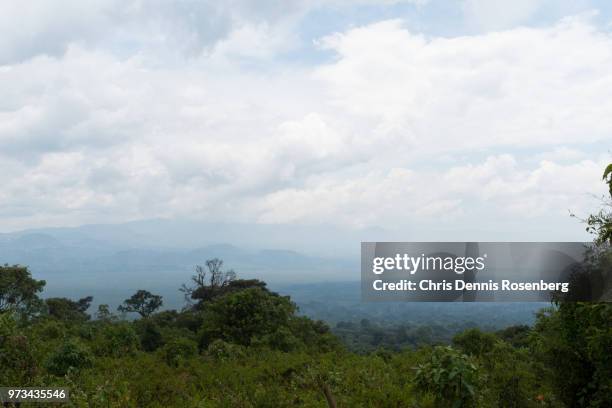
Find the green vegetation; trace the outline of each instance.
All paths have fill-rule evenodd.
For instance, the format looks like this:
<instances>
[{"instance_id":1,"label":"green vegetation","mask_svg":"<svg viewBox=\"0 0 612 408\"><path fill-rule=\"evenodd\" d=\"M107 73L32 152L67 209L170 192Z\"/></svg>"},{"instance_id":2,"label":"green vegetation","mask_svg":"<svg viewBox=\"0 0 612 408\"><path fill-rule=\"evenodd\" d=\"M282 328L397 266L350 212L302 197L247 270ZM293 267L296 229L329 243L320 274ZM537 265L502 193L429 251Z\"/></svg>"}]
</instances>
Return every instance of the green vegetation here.
<instances>
[{"instance_id":1,"label":"green vegetation","mask_svg":"<svg viewBox=\"0 0 612 408\"><path fill-rule=\"evenodd\" d=\"M475 327L475 323L467 321L445 325L435 323L425 324L403 324L383 323L362 318L359 322L350 322L340 321L333 329L333 333L340 338L342 342L349 350L361 354L366 354L382 349L400 351L406 348L416 348L429 345L443 345L451 342L455 334Z\"/></svg>"},{"instance_id":2,"label":"green vegetation","mask_svg":"<svg viewBox=\"0 0 612 408\"><path fill-rule=\"evenodd\" d=\"M470 328L450 338L447 331L440 337L438 327L380 327L369 321L339 323L334 332L324 323L297 314L297 306L288 298L268 290L264 281L237 279L234 271L224 271L222 262L216 258L197 268L190 284L181 288L188 302L184 309L159 311L162 297L140 289L113 313L107 305L100 305L92 320L87 312L92 299L38 298L46 282L33 279L27 267L0 266L0 386L64 386L70 388L72 407L522 407L569 407L600 408L612 406L612 310L611 304L576 302L560 298L539 313L534 326L513 326L492 333ZM611 212L602 211L588 220L587 228L596 234L596 246L582 274L601 274L610 272ZM125 320L125 313L137 313L137 320ZM612 187L611 171L606 169L605 180ZM356 353L354 345L366 344Z\"/></svg>"},{"instance_id":3,"label":"green vegetation","mask_svg":"<svg viewBox=\"0 0 612 408\"><path fill-rule=\"evenodd\" d=\"M124 303L118 307L118 311L125 313L138 313L143 318L147 318L163 305L162 297L158 295L154 295L148 291L144 290L138 290L134 295L124 301Z\"/></svg>"}]
</instances>

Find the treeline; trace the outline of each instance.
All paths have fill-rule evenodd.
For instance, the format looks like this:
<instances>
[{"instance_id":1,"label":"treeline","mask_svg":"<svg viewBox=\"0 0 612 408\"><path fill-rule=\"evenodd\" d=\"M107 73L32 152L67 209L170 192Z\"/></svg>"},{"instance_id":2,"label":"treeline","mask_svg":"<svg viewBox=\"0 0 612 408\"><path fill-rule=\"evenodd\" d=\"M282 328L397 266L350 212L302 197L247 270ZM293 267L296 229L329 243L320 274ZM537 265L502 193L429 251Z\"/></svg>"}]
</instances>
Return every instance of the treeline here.
<instances>
[{"instance_id":1,"label":"treeline","mask_svg":"<svg viewBox=\"0 0 612 408\"><path fill-rule=\"evenodd\" d=\"M233 271L225 271L221 259L211 259L203 266L197 266L189 284L184 284L180 289L185 295L187 306L181 311L174 310L158 311L163 304L163 297L140 289L113 311L105 304L100 305L92 318L87 312L93 298L89 296L78 300L38 297L47 282L32 278L28 267L3 265L0 269L0 384L17 386L46 385L67 385L73 388L74 406L97 406L112 402L111 406L185 406L196 401L210 403L232 400L224 391L216 396L210 393L210 384L201 384L207 395L187 392L182 383L172 390L165 386L172 383L163 372L169 370L203 369L202 363L221 364L259 356L261 352L296 353L303 356L341 352L342 346L325 323L297 315L295 305L289 298L270 291L262 281L238 279ZM331 396L329 385L323 381L308 386L318 388L323 396ZM214 373L207 373L212 384L220 380ZM125 370L136 370L126 377L119 376ZM137 319L126 319L128 314L137 315ZM108 384L104 391L100 391L99 384ZM140 384L136 379L150 376Z\"/></svg>"},{"instance_id":2,"label":"treeline","mask_svg":"<svg viewBox=\"0 0 612 408\"><path fill-rule=\"evenodd\" d=\"M535 326L514 326L494 333L472 328L453 336L450 346L430 346L431 333L419 334L412 340L408 329L393 336L406 336L407 347L384 347L390 334L370 322L337 325L343 330L355 330L380 339L379 347L357 353L348 350L326 324L296 314L296 308L290 299L269 291L263 281L237 279L234 274L222 269L222 261L212 260L197 268L191 285L182 288L190 303L182 310L157 311L164 301L160 297L141 289L112 312L102 304L92 319L86 311L92 299L38 298L45 282L34 280L25 266L0 266L0 386L63 386L71 388L71 407L318 407L323 406L370 407L608 407L612 402L612 309L609 304L559 302L538 314ZM124 319L127 313L139 316L132 320Z\"/></svg>"},{"instance_id":3,"label":"treeline","mask_svg":"<svg viewBox=\"0 0 612 408\"><path fill-rule=\"evenodd\" d=\"M384 324L366 319L362 319L358 322L338 322L331 332L339 337L344 345L351 351L358 353L368 353L382 349L393 351L399 351L409 348L415 349L420 347L450 344L457 333L472 329L479 328L474 322L467 321L450 325L432 324L427 325L419 324ZM513 343L517 340L509 338L509 333L519 333L523 335L530 329L528 325L515 325L494 332L500 337Z\"/></svg>"}]
</instances>

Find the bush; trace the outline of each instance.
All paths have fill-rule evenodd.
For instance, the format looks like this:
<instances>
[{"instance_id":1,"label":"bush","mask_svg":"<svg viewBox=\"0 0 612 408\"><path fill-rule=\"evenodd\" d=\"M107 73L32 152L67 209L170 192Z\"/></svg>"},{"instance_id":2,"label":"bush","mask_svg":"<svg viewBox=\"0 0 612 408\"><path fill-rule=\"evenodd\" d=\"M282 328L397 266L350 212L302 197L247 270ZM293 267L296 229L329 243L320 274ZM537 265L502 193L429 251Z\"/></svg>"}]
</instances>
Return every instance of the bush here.
<instances>
[{"instance_id":1,"label":"bush","mask_svg":"<svg viewBox=\"0 0 612 408\"><path fill-rule=\"evenodd\" d=\"M488 395L487 406L494 406L503 408L536 407L539 403L535 397L539 395L542 401L550 402L550 393L543 390L533 370L532 357L525 348L515 349L510 344L500 341L495 346L493 350L484 357L483 365L487 367L487 377L483 392Z\"/></svg>"},{"instance_id":2,"label":"bush","mask_svg":"<svg viewBox=\"0 0 612 408\"><path fill-rule=\"evenodd\" d=\"M605 303L566 302L539 314L532 338L534 350L540 362L550 369L547 374L550 378L556 395L568 406L596 408L612 406L612 355L609 351L612 347L612 305Z\"/></svg>"},{"instance_id":3,"label":"bush","mask_svg":"<svg viewBox=\"0 0 612 408\"><path fill-rule=\"evenodd\" d=\"M153 322L148 319L144 319L138 322L138 326L140 338L140 342L141 346L144 351L151 352L156 350L164 344L162 333L159 326Z\"/></svg>"},{"instance_id":4,"label":"bush","mask_svg":"<svg viewBox=\"0 0 612 408\"><path fill-rule=\"evenodd\" d=\"M69 370L80 370L80 369L92 367L93 363L93 358L90 351L82 344L74 340L69 340L63 344L54 352L49 357L45 365L46 369L51 373L57 376L63 376L67 374Z\"/></svg>"},{"instance_id":5,"label":"bush","mask_svg":"<svg viewBox=\"0 0 612 408\"><path fill-rule=\"evenodd\" d=\"M531 327L526 325L514 325L516 326L511 326L496 332L497 336L510 344L514 347L529 347L529 336L531 332Z\"/></svg>"},{"instance_id":6,"label":"bush","mask_svg":"<svg viewBox=\"0 0 612 408\"><path fill-rule=\"evenodd\" d=\"M136 332L129 323L125 322L108 324L102 327L99 337L95 343L95 351L97 355L105 356L122 357L133 354L139 350L140 346L140 340Z\"/></svg>"},{"instance_id":7,"label":"bush","mask_svg":"<svg viewBox=\"0 0 612 408\"><path fill-rule=\"evenodd\" d=\"M431 394L439 406L450 407L476 407L477 396L476 391L481 381L477 367L467 355L462 354L450 347L439 346L434 348L428 362L419 365L416 369L416 374L414 380L415 389L422 394Z\"/></svg>"},{"instance_id":8,"label":"bush","mask_svg":"<svg viewBox=\"0 0 612 408\"><path fill-rule=\"evenodd\" d=\"M161 358L170 366L176 367L181 365L185 361L194 356L198 353L198 348L196 342L183 338L177 338L172 340L171 340L160 349Z\"/></svg>"},{"instance_id":9,"label":"bush","mask_svg":"<svg viewBox=\"0 0 612 408\"><path fill-rule=\"evenodd\" d=\"M66 328L61 322L54 320L48 320L41 323L39 327L38 325L34 334L38 337L45 339L59 339L63 338L66 334Z\"/></svg>"},{"instance_id":10,"label":"bush","mask_svg":"<svg viewBox=\"0 0 612 408\"><path fill-rule=\"evenodd\" d=\"M453 340L453 344L466 354L474 356L482 356L492 351L497 340L496 336L490 333L486 333L476 328L472 328L464 331L454 336Z\"/></svg>"},{"instance_id":11,"label":"bush","mask_svg":"<svg viewBox=\"0 0 612 408\"><path fill-rule=\"evenodd\" d=\"M222 340L216 340L211 343L206 351L207 355L217 360L225 361L238 358L241 358L245 356L245 348L241 346L229 343Z\"/></svg>"},{"instance_id":12,"label":"bush","mask_svg":"<svg viewBox=\"0 0 612 408\"><path fill-rule=\"evenodd\" d=\"M17 324L12 313L4 313L0 312L0 384L23 384L27 383L36 376L38 370L38 366L34 348L30 341L30 339L18 331Z\"/></svg>"}]
</instances>

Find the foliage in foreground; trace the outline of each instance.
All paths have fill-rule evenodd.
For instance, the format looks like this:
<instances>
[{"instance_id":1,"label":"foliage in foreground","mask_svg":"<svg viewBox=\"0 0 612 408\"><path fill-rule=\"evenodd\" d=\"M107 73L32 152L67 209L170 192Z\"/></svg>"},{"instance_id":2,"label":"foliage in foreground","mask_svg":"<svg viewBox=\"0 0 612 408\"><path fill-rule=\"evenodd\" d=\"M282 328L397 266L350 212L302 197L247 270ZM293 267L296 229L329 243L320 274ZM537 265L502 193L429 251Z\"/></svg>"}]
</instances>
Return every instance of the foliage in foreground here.
<instances>
[{"instance_id":1,"label":"foliage in foreground","mask_svg":"<svg viewBox=\"0 0 612 408\"><path fill-rule=\"evenodd\" d=\"M164 311L133 321L121 320L112 315L94 320L84 320L77 314L41 315L25 320L5 311L0 318L0 384L26 386L70 386L73 407L321 407L325 406L352 407L608 407L611 402L610 382L611 310L610 305L573 303L555 306L539 315L535 327L517 326L494 334L471 329L457 335L450 346L424 346L397 351L381 349L368 355L348 352L329 331L326 324L295 315L295 307L288 299L256 287L218 297L201 310Z\"/></svg>"}]
</instances>

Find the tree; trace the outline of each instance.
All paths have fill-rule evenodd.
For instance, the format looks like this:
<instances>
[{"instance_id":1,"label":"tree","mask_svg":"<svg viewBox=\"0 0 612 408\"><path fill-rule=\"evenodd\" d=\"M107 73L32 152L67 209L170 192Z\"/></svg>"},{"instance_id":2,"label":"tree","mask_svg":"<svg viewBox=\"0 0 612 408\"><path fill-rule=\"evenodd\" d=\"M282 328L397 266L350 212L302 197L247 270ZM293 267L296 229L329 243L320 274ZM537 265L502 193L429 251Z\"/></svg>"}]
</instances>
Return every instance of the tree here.
<instances>
[{"instance_id":1,"label":"tree","mask_svg":"<svg viewBox=\"0 0 612 408\"><path fill-rule=\"evenodd\" d=\"M269 293L259 288L250 288L224 296L210 303L205 312L205 319L200 334L202 347L207 347L214 339L219 339L233 343L247 346L258 340L276 333L282 328L288 328L290 320L297 308L288 298Z\"/></svg>"},{"instance_id":2,"label":"tree","mask_svg":"<svg viewBox=\"0 0 612 408\"><path fill-rule=\"evenodd\" d=\"M232 270L223 270L223 260L216 258L205 261L205 267L196 264L195 270L196 274L191 277L192 287L185 284L179 289L184 293L185 298L188 303L193 305L193 309L198 310L202 310L206 304L220 297L250 288L258 288L264 291L268 291L265 282L255 279L236 279L236 273Z\"/></svg>"},{"instance_id":3,"label":"tree","mask_svg":"<svg viewBox=\"0 0 612 408\"><path fill-rule=\"evenodd\" d=\"M77 301L65 298L49 298L45 300L45 302L47 309L49 315L59 320L68 321L85 321L90 319L90 316L85 312L90 306L93 299L92 295L87 297L82 298Z\"/></svg>"},{"instance_id":4,"label":"tree","mask_svg":"<svg viewBox=\"0 0 612 408\"><path fill-rule=\"evenodd\" d=\"M133 295L124 301L118 308L119 311L125 313L130 313L134 312L140 314L141 317L145 318L149 316L163 305L162 296L152 294L151 292L144 290L139 290Z\"/></svg>"},{"instance_id":5,"label":"tree","mask_svg":"<svg viewBox=\"0 0 612 408\"><path fill-rule=\"evenodd\" d=\"M604 302L584 302L576 301L561 295L553 300L553 307L540 313L535 326L532 344L537 357L548 367L555 393L568 407L612 407L612 356L609 351L612 347L612 304ZM603 180L608 184L610 195L604 203L604 209L586 219L587 230L594 235L594 245L580 273L584 276L599 276L596 288L602 292L603 298L609 300L611 288L610 283L612 271L612 194L612 163L604 171ZM570 296L574 287L570 281Z\"/></svg>"},{"instance_id":6,"label":"tree","mask_svg":"<svg viewBox=\"0 0 612 408\"><path fill-rule=\"evenodd\" d=\"M0 267L0 312L12 310L21 313L26 316L28 316L39 311L42 305L42 300L38 297L38 293L42 291L46 283L44 280L37 280L33 279L30 272L27 267L18 265L10 266L6 264Z\"/></svg>"},{"instance_id":7,"label":"tree","mask_svg":"<svg viewBox=\"0 0 612 408\"><path fill-rule=\"evenodd\" d=\"M497 330L496 335L513 346L514 347L527 347L529 344L529 336L531 332L531 327L527 325L514 325L498 331Z\"/></svg>"},{"instance_id":8,"label":"tree","mask_svg":"<svg viewBox=\"0 0 612 408\"><path fill-rule=\"evenodd\" d=\"M88 348L79 342L71 339L63 344L53 353L50 356L46 362L46 367L49 372L57 376L64 376L71 370L78 370L91 367L93 364L93 357Z\"/></svg>"},{"instance_id":9,"label":"tree","mask_svg":"<svg viewBox=\"0 0 612 408\"><path fill-rule=\"evenodd\" d=\"M482 332L479 328L471 328L455 335L452 340L454 345L468 355L480 357L492 351L497 340L494 334Z\"/></svg>"},{"instance_id":10,"label":"tree","mask_svg":"<svg viewBox=\"0 0 612 408\"><path fill-rule=\"evenodd\" d=\"M569 407L612 407L612 356L610 352L612 345L612 308L610 304L603 303L561 302L555 307L538 315L533 342L533 347L539 360L543 362L548 369L555 394Z\"/></svg>"},{"instance_id":11,"label":"tree","mask_svg":"<svg viewBox=\"0 0 612 408\"><path fill-rule=\"evenodd\" d=\"M610 163L604 171L602 179L608 186L610 197L605 200L604 199L603 208L596 213L589 216L586 220L587 225L586 230L595 235L594 243L598 245L605 244L612 245L612 163Z\"/></svg>"},{"instance_id":12,"label":"tree","mask_svg":"<svg viewBox=\"0 0 612 408\"><path fill-rule=\"evenodd\" d=\"M18 331L18 323L15 319L15 315L8 313L0 313L0 384L29 384L37 374L39 358L38 360L31 340Z\"/></svg>"},{"instance_id":13,"label":"tree","mask_svg":"<svg viewBox=\"0 0 612 408\"><path fill-rule=\"evenodd\" d=\"M100 304L96 313L96 318L101 321L111 321L116 319L116 317L110 310L110 308L108 304Z\"/></svg>"},{"instance_id":14,"label":"tree","mask_svg":"<svg viewBox=\"0 0 612 408\"><path fill-rule=\"evenodd\" d=\"M189 304L194 300L198 301L195 306L197 309L203 303L211 300L218 295L221 289L227 286L237 277L233 270L223 270L223 261L217 258L213 258L205 262L206 266L196 265L195 270L195 274L190 278L194 285L190 286L184 283L180 289L184 294L185 299Z\"/></svg>"}]
</instances>

